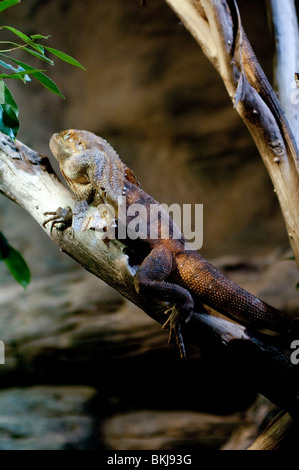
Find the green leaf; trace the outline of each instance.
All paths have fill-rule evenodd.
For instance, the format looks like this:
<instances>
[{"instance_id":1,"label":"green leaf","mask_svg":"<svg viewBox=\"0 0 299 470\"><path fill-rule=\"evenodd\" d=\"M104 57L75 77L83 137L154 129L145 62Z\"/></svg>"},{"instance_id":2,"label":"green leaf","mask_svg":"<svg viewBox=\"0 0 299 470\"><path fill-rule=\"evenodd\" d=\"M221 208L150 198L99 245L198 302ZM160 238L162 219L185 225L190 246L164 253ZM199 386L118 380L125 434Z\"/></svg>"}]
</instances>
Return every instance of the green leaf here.
<instances>
[{"instance_id":1,"label":"green leaf","mask_svg":"<svg viewBox=\"0 0 299 470\"><path fill-rule=\"evenodd\" d=\"M15 140L16 136L19 129L19 121L16 117L15 113L13 112L12 108L4 104L0 104L0 131L8 136L13 140Z\"/></svg>"},{"instance_id":2,"label":"green leaf","mask_svg":"<svg viewBox=\"0 0 299 470\"><path fill-rule=\"evenodd\" d=\"M4 86L4 103L0 103L0 131L9 136L13 140L16 138L18 130L19 130L18 107L10 91L1 79L2 86Z\"/></svg>"},{"instance_id":3,"label":"green leaf","mask_svg":"<svg viewBox=\"0 0 299 470\"><path fill-rule=\"evenodd\" d=\"M19 66L17 68L8 63L3 61L0 58L0 66L4 67L5 68L13 71L14 72L18 72L23 71L23 68Z\"/></svg>"},{"instance_id":4,"label":"green leaf","mask_svg":"<svg viewBox=\"0 0 299 470\"><path fill-rule=\"evenodd\" d=\"M24 42L31 46L33 48L37 50L41 53L43 54L44 53L44 49L43 46L40 45L35 43L32 39L22 32L12 27L8 26L2 26L2 28L10 31L16 35Z\"/></svg>"},{"instance_id":5,"label":"green leaf","mask_svg":"<svg viewBox=\"0 0 299 470\"><path fill-rule=\"evenodd\" d=\"M17 64L24 68L28 73L30 73L34 74L34 78L38 80L44 86L50 91L64 98L64 97L55 83L48 77L40 71L31 66L16 59L11 58L12 61Z\"/></svg>"},{"instance_id":6,"label":"green leaf","mask_svg":"<svg viewBox=\"0 0 299 470\"><path fill-rule=\"evenodd\" d=\"M50 65L54 65L54 61L47 57L44 52L40 53L35 50L30 49L28 46L23 46L17 43L10 41L0 41L0 44L10 44L18 48L21 48L32 55L50 64ZM5 52L10 52L11 50L12 49L1 50L0 48L0 55L1 55L11 60L13 59L4 53Z\"/></svg>"},{"instance_id":7,"label":"green leaf","mask_svg":"<svg viewBox=\"0 0 299 470\"><path fill-rule=\"evenodd\" d=\"M2 232L0 232L0 261L4 260L8 256L9 252L9 245L8 241L5 236L4 236Z\"/></svg>"},{"instance_id":8,"label":"green leaf","mask_svg":"<svg viewBox=\"0 0 299 470\"><path fill-rule=\"evenodd\" d=\"M4 83L5 93L5 103L10 106L15 113L18 118L19 112L18 107L13 97L13 96L7 86Z\"/></svg>"},{"instance_id":9,"label":"green leaf","mask_svg":"<svg viewBox=\"0 0 299 470\"><path fill-rule=\"evenodd\" d=\"M84 70L86 70L78 61L69 55L63 52L53 48L46 46L44 46L45 49L62 60L70 64L78 67Z\"/></svg>"},{"instance_id":10,"label":"green leaf","mask_svg":"<svg viewBox=\"0 0 299 470\"><path fill-rule=\"evenodd\" d=\"M41 72L37 70L33 70L31 71L25 70L27 71L21 71L16 73L8 74L0 74L0 79L20 79L24 82L26 82L30 81L30 78L28 76L28 74L37 74Z\"/></svg>"},{"instance_id":11,"label":"green leaf","mask_svg":"<svg viewBox=\"0 0 299 470\"><path fill-rule=\"evenodd\" d=\"M1 39L0 44L10 44L15 46L19 48L23 47L24 46L20 44L13 41L3 40L2 41ZM0 28L1 30L1 26Z\"/></svg>"},{"instance_id":12,"label":"green leaf","mask_svg":"<svg viewBox=\"0 0 299 470\"><path fill-rule=\"evenodd\" d=\"M34 41L36 39L47 39L51 36L49 35L45 36L40 34L33 34L35 35L30 35L30 38Z\"/></svg>"},{"instance_id":13,"label":"green leaf","mask_svg":"<svg viewBox=\"0 0 299 470\"><path fill-rule=\"evenodd\" d=\"M25 290L30 282L31 274L29 268L22 255L15 249L9 245L9 254L4 260L5 263L10 272L17 282L23 286Z\"/></svg>"},{"instance_id":14,"label":"green leaf","mask_svg":"<svg viewBox=\"0 0 299 470\"><path fill-rule=\"evenodd\" d=\"M40 54L40 53L31 49L27 47L24 47L23 50L27 51L27 52L43 61L44 61L50 64L50 65L54 65L54 61L50 59L46 56L44 54Z\"/></svg>"},{"instance_id":15,"label":"green leaf","mask_svg":"<svg viewBox=\"0 0 299 470\"><path fill-rule=\"evenodd\" d=\"M5 236L0 231L0 260L4 260L4 261L10 272L17 282L21 284L25 288L27 287L30 281L31 274L27 264L21 254L15 249L11 246Z\"/></svg>"},{"instance_id":16,"label":"green leaf","mask_svg":"<svg viewBox=\"0 0 299 470\"><path fill-rule=\"evenodd\" d=\"M41 73L35 74L34 73L34 78L35 78L42 83L43 86L53 93L65 99L64 95L62 94L56 84L48 77L44 74L40 72Z\"/></svg>"},{"instance_id":17,"label":"green leaf","mask_svg":"<svg viewBox=\"0 0 299 470\"><path fill-rule=\"evenodd\" d=\"M10 74L5 75L5 74L0 75L0 78L4 78L2 79L9 78L20 79L25 83L31 80L29 76L29 74L35 74L33 73L43 72L43 70L37 69L33 67L28 66L28 70L25 70L24 67L20 66L20 65L16 68L6 62L0 60L0 65L5 66L15 72L15 75L12 74L8 75ZM17 61L10 57L6 54L0 52L0 56L4 57L16 63ZM40 55L36 52L34 51L30 51L33 53L39 56ZM26 49L28 48L23 48Z\"/></svg>"},{"instance_id":18,"label":"green leaf","mask_svg":"<svg viewBox=\"0 0 299 470\"><path fill-rule=\"evenodd\" d=\"M0 66L1 66L10 70L18 74L21 72L24 72L24 70L22 67L18 66L17 68L12 66L12 65L0 60ZM12 77L9 75L0 77L1 78L19 78L25 83L31 80L26 71L25 75L21 75L20 77ZM8 58L10 58L4 54L1 54L0 52L0 57L1 55Z\"/></svg>"},{"instance_id":19,"label":"green leaf","mask_svg":"<svg viewBox=\"0 0 299 470\"><path fill-rule=\"evenodd\" d=\"M4 0L0 2L0 13L6 9L19 3L20 3L20 0Z\"/></svg>"},{"instance_id":20,"label":"green leaf","mask_svg":"<svg viewBox=\"0 0 299 470\"><path fill-rule=\"evenodd\" d=\"M2 41L1 39L0 44L10 45L14 46L7 49L0 49L1 56L2 55L4 56L6 55L2 53L11 52L17 49L21 49L25 48L25 46L21 44L13 42L14 41ZM7 56L6 57L10 58L11 57ZM0 28L1 30L1 26Z\"/></svg>"}]
</instances>

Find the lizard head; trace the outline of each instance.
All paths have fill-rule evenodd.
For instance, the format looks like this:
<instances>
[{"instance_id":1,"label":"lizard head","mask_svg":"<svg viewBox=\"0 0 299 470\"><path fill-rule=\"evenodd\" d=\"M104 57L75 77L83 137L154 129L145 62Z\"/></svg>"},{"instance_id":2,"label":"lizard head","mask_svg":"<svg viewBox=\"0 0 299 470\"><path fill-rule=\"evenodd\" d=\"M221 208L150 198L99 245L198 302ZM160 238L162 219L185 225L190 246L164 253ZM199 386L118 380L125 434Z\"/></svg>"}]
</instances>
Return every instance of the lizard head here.
<instances>
[{"instance_id":1,"label":"lizard head","mask_svg":"<svg viewBox=\"0 0 299 470\"><path fill-rule=\"evenodd\" d=\"M76 195L81 195L88 190L87 186L92 187L92 191L101 195L104 201L116 203L119 196L122 196L125 178L129 179L126 172L126 166L121 160L110 144L105 140L89 131L82 130L68 129L55 134L51 137L49 145L54 156L58 161L63 175L69 185Z\"/></svg>"},{"instance_id":2,"label":"lizard head","mask_svg":"<svg viewBox=\"0 0 299 470\"><path fill-rule=\"evenodd\" d=\"M64 161L67 158L74 155L84 153L90 149L94 148L98 143L99 137L92 133L87 131L70 129L59 132L52 135L49 145L52 152L56 159L60 162Z\"/></svg>"}]
</instances>

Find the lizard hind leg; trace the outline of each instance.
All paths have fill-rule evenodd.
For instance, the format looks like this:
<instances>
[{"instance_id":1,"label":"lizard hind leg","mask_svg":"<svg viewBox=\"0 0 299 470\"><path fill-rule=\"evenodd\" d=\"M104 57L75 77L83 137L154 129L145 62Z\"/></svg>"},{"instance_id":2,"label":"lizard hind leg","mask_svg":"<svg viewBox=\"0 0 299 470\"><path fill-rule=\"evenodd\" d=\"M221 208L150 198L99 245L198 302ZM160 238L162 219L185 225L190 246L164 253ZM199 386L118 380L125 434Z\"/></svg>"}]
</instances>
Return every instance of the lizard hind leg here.
<instances>
[{"instance_id":1,"label":"lizard hind leg","mask_svg":"<svg viewBox=\"0 0 299 470\"><path fill-rule=\"evenodd\" d=\"M185 322L189 320L193 313L194 307L194 302L190 293L184 288L170 281L169 277L173 270L174 262L172 253L165 245L161 244L154 247L141 264L134 280L135 288L137 292L150 298L170 302L175 305L164 313L170 313L169 317L162 327L169 327L170 331L169 340L175 338L182 358L186 357L183 337L181 331Z\"/></svg>"}]
</instances>

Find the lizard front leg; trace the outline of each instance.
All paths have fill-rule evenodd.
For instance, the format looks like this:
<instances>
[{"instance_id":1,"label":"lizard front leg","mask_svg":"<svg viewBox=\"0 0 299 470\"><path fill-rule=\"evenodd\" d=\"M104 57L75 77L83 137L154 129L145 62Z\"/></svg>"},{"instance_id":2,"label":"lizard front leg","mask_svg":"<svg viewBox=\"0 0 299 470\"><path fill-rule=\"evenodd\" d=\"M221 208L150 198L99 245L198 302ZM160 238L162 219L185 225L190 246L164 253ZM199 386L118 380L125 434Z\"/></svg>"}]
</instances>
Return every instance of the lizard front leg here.
<instances>
[{"instance_id":1,"label":"lizard front leg","mask_svg":"<svg viewBox=\"0 0 299 470\"><path fill-rule=\"evenodd\" d=\"M68 206L64 208L60 207L55 211L51 211L45 212L44 213L45 216L49 216L44 221L42 225L43 225L44 228L49 223L51 223L51 232L55 225L64 224L65 227L70 226L72 223L72 209Z\"/></svg>"},{"instance_id":2,"label":"lizard front leg","mask_svg":"<svg viewBox=\"0 0 299 470\"><path fill-rule=\"evenodd\" d=\"M153 248L149 255L145 258L136 274L134 281L135 288L137 292L146 296L165 301L174 302L175 306L167 310L165 313L172 312L163 326L169 326L170 330L169 341L175 335L180 352L181 357L185 359L186 355L183 338L181 332L181 327L190 317L193 313L194 307L194 302L190 293L182 287L166 280L170 275L173 269L174 263L173 254L165 245L161 244Z\"/></svg>"},{"instance_id":3,"label":"lizard front leg","mask_svg":"<svg viewBox=\"0 0 299 470\"><path fill-rule=\"evenodd\" d=\"M51 222L51 231L54 226L59 224L63 224L65 228L71 226L75 230L81 231L86 219L86 214L89 207L87 200L79 200L79 199L75 201L73 210L68 206L64 208L59 207L56 211L50 212L45 212L44 215L51 217L46 218L43 224L44 227Z\"/></svg>"}]
</instances>

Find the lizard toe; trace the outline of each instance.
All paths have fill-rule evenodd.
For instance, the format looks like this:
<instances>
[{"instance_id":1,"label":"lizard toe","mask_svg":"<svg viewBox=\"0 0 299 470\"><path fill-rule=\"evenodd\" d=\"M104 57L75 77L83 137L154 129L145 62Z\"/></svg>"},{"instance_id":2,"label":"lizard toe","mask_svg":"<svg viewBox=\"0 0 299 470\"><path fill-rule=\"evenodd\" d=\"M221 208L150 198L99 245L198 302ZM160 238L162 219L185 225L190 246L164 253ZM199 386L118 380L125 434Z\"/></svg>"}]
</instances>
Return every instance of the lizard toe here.
<instances>
[{"instance_id":1,"label":"lizard toe","mask_svg":"<svg viewBox=\"0 0 299 470\"><path fill-rule=\"evenodd\" d=\"M182 329L182 325L186 322L182 318L180 313L177 309L175 305L165 311L165 314L168 314L170 312L169 316L165 322L162 327L164 329L169 328L168 344L171 344L175 340L176 343L179 349L181 359L186 359L186 353L183 336L181 331Z\"/></svg>"}]
</instances>

